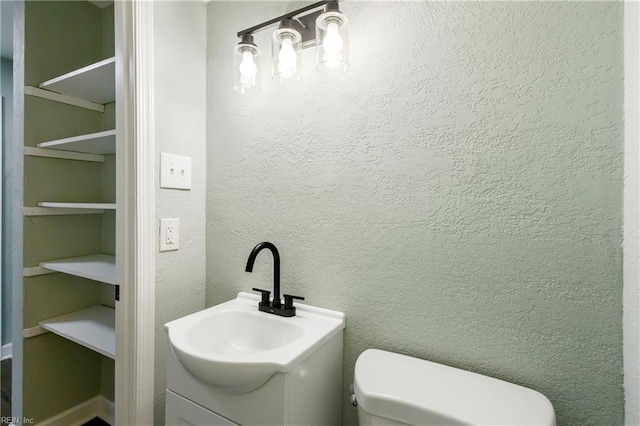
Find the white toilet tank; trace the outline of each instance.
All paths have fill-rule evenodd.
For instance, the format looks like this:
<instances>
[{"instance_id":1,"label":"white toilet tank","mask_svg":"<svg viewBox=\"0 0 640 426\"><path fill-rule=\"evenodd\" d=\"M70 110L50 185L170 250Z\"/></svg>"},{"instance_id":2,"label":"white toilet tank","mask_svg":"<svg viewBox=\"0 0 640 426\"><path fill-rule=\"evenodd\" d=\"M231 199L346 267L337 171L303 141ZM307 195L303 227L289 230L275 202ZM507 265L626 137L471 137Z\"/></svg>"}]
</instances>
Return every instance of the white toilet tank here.
<instances>
[{"instance_id":1,"label":"white toilet tank","mask_svg":"<svg viewBox=\"0 0 640 426\"><path fill-rule=\"evenodd\" d=\"M551 402L539 392L497 379L423 360L377 349L368 349L357 358L354 376L354 391L358 406L359 426L383 425L387 426L404 425L528 425L555 426L555 413Z\"/></svg>"}]
</instances>

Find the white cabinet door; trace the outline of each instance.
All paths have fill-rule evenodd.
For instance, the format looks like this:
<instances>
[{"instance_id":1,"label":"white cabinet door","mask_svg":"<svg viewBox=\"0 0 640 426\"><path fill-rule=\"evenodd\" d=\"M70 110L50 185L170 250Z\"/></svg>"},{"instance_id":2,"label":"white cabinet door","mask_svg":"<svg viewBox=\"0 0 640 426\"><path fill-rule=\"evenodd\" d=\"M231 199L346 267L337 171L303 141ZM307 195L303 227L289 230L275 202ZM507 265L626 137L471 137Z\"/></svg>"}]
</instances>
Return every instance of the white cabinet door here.
<instances>
[{"instance_id":1,"label":"white cabinet door","mask_svg":"<svg viewBox=\"0 0 640 426\"><path fill-rule=\"evenodd\" d=\"M197 404L178 395L167 389L166 392L166 405L165 422L166 426L240 426L236 423L232 422L225 418Z\"/></svg>"}]
</instances>

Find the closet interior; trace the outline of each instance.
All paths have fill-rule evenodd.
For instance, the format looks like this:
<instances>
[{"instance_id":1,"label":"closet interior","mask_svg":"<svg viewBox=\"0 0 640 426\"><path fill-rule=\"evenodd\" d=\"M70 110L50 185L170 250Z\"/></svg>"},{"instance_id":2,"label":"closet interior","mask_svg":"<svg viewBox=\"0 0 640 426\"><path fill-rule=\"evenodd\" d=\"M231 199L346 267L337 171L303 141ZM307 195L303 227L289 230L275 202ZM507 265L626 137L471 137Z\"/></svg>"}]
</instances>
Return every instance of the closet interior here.
<instances>
[{"instance_id":1,"label":"closet interior","mask_svg":"<svg viewBox=\"0 0 640 426\"><path fill-rule=\"evenodd\" d=\"M23 416L40 422L83 404L99 406L100 417L113 425L115 354L115 312L119 289L117 280L116 241L116 90L115 77L114 4L107 1L26 1L24 19L24 274L23 285Z\"/></svg>"}]
</instances>

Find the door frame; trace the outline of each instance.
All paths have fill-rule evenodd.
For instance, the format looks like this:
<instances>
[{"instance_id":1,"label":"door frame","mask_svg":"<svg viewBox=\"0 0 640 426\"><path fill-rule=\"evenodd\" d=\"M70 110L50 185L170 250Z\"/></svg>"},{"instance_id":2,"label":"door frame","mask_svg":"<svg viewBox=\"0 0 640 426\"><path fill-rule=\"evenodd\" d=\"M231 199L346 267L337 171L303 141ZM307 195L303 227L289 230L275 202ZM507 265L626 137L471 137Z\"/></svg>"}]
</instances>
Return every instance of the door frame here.
<instances>
[{"instance_id":1,"label":"door frame","mask_svg":"<svg viewBox=\"0 0 640 426\"><path fill-rule=\"evenodd\" d=\"M117 226L116 257L118 261L118 281L120 285L120 299L116 304L116 335L115 402L115 423L119 425L153 425L154 401L155 270L155 156L153 119L154 115L153 40L153 2L141 0L115 1L116 68L117 100L118 108L116 120L117 136L117 203L116 218Z\"/></svg>"},{"instance_id":2,"label":"door frame","mask_svg":"<svg viewBox=\"0 0 640 426\"><path fill-rule=\"evenodd\" d=\"M627 424L638 424L640 420L640 268L639 258L640 254L640 110L640 3L630 0L624 1L624 115L625 123L624 146L624 206L623 273L624 280L623 301L623 356L625 403L625 420Z\"/></svg>"},{"instance_id":3,"label":"door frame","mask_svg":"<svg viewBox=\"0 0 640 426\"><path fill-rule=\"evenodd\" d=\"M25 0L15 0L13 12L13 37L14 41L13 76L13 114L12 118L13 134L11 153L13 164L13 169L6 182L7 193L11 194L12 204L9 211L5 210L5 214L10 215L11 230L5 230L4 237L10 240L11 252L10 259L12 295L12 375L11 416L21 418L23 415L23 400L22 395L23 383L22 370L23 348L23 243L24 169L24 30Z\"/></svg>"},{"instance_id":4,"label":"door frame","mask_svg":"<svg viewBox=\"0 0 640 426\"><path fill-rule=\"evenodd\" d=\"M114 7L116 58L116 101L118 105L116 116L117 139L116 174L117 178L116 215L116 249L118 281L120 285L120 299L116 304L116 345L115 382L115 425L152 425L154 408L155 238L155 175L153 125L153 2L142 0L116 0ZM10 181L13 189L12 228L10 234L12 241L11 265L12 269L13 311L12 337L14 359L22 360L23 292L23 170L24 62L23 58L24 0L16 0L14 11L14 46L18 47L14 61L14 106L13 121L14 133L12 153L15 157L14 171ZM15 363L12 378L12 416L23 418L21 361Z\"/></svg>"}]
</instances>

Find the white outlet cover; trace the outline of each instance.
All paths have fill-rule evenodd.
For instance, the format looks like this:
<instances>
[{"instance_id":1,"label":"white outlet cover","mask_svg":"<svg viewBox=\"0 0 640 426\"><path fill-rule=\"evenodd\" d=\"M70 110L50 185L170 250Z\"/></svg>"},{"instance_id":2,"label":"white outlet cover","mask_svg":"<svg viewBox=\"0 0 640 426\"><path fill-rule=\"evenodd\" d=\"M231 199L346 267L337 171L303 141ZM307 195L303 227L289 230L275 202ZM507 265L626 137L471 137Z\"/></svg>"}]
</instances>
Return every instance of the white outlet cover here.
<instances>
[{"instance_id":1,"label":"white outlet cover","mask_svg":"<svg viewBox=\"0 0 640 426\"><path fill-rule=\"evenodd\" d=\"M160 153L160 187L163 188L180 189L189 190L192 188L191 179L192 172L191 167L191 158L186 156L182 156L166 153Z\"/></svg>"},{"instance_id":2,"label":"white outlet cover","mask_svg":"<svg viewBox=\"0 0 640 426\"><path fill-rule=\"evenodd\" d=\"M160 224L160 252L166 251L179 250L179 218L170 218L168 219L161 219Z\"/></svg>"}]
</instances>

